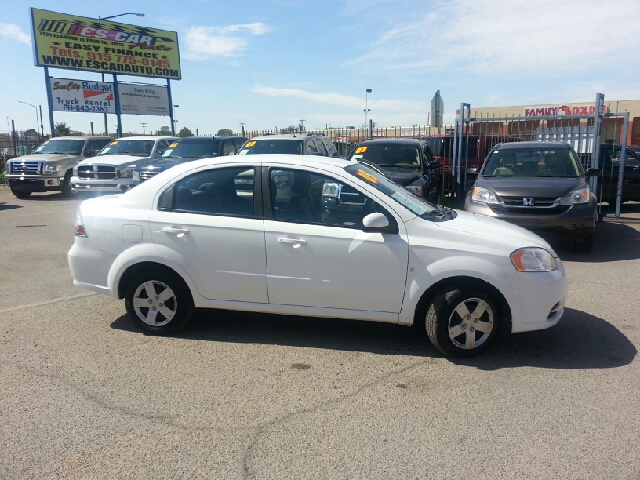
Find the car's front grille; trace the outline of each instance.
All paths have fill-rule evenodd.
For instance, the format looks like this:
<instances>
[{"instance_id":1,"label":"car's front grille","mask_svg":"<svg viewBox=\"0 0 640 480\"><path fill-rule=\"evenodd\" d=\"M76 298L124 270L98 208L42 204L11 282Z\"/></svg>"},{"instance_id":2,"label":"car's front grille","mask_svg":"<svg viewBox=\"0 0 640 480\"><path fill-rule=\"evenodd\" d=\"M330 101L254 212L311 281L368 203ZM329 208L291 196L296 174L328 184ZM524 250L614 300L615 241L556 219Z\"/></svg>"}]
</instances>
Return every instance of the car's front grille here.
<instances>
[{"instance_id":1,"label":"car's front grille","mask_svg":"<svg viewBox=\"0 0 640 480\"><path fill-rule=\"evenodd\" d=\"M27 161L23 162L10 162L11 168L9 173L13 174L32 175L37 175L41 173L42 163L35 161Z\"/></svg>"},{"instance_id":2,"label":"car's front grille","mask_svg":"<svg viewBox=\"0 0 640 480\"><path fill-rule=\"evenodd\" d=\"M500 198L506 207L523 207L523 208L527 206L535 208L548 208L554 205L557 199L558 198L525 198L518 196L501 196ZM530 204L526 203L526 202L530 201Z\"/></svg>"},{"instance_id":3,"label":"car's front grille","mask_svg":"<svg viewBox=\"0 0 640 480\"><path fill-rule=\"evenodd\" d=\"M160 172L148 171L143 171L141 172L140 173L140 181L143 182L150 179L151 178L158 174Z\"/></svg>"},{"instance_id":4,"label":"car's front grille","mask_svg":"<svg viewBox=\"0 0 640 480\"><path fill-rule=\"evenodd\" d=\"M117 174L115 166L99 165L78 165L78 178L86 180L111 180L117 178Z\"/></svg>"},{"instance_id":5,"label":"car's front grille","mask_svg":"<svg viewBox=\"0 0 640 480\"><path fill-rule=\"evenodd\" d=\"M527 215L559 215L567 211L571 207L568 205L556 205L557 198L534 198L528 197L500 196L502 203L498 205L494 204L489 205L493 212L500 214Z\"/></svg>"}]
</instances>

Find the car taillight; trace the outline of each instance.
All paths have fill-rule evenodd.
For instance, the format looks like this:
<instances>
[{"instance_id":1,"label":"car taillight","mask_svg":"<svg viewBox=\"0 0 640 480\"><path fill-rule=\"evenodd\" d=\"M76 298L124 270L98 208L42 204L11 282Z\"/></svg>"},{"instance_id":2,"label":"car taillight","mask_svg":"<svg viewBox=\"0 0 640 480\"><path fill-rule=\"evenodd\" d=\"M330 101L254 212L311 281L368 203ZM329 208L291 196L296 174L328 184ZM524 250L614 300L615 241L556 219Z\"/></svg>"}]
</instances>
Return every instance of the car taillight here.
<instances>
[{"instance_id":1,"label":"car taillight","mask_svg":"<svg viewBox=\"0 0 640 480\"><path fill-rule=\"evenodd\" d=\"M75 236L84 237L88 237L86 233L86 232L79 209L76 211L75 220Z\"/></svg>"}]
</instances>

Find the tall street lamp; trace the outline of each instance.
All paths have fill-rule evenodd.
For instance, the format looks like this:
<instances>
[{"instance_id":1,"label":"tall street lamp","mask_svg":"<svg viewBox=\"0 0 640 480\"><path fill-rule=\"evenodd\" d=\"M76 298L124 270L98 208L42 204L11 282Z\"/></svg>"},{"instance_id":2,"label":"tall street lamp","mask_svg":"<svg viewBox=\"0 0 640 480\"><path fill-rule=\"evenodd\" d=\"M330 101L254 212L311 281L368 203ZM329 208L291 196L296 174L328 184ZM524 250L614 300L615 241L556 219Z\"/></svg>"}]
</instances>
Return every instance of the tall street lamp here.
<instances>
[{"instance_id":1,"label":"tall street lamp","mask_svg":"<svg viewBox=\"0 0 640 480\"><path fill-rule=\"evenodd\" d=\"M368 128L367 121L367 116L370 109L368 109L368 93L372 93L372 89L368 88L365 91L365 107L364 111L365 119L365 129Z\"/></svg>"},{"instance_id":2,"label":"tall street lamp","mask_svg":"<svg viewBox=\"0 0 640 480\"><path fill-rule=\"evenodd\" d=\"M125 13L114 15L103 17L98 17L99 20L106 20L122 16L129 15L133 15L141 17L145 17L144 13L137 13L127 12L129 13ZM108 136L107 113L103 113L104 119L104 121L105 135ZM105 79L104 74L104 73L101 74L101 79L104 84Z\"/></svg>"},{"instance_id":3,"label":"tall street lamp","mask_svg":"<svg viewBox=\"0 0 640 480\"><path fill-rule=\"evenodd\" d=\"M38 133L38 111L37 106L31 104L26 102L20 101L18 102L29 106L30 106L34 108L36 112L36 127L35 132L36 130L36 136Z\"/></svg>"}]
</instances>

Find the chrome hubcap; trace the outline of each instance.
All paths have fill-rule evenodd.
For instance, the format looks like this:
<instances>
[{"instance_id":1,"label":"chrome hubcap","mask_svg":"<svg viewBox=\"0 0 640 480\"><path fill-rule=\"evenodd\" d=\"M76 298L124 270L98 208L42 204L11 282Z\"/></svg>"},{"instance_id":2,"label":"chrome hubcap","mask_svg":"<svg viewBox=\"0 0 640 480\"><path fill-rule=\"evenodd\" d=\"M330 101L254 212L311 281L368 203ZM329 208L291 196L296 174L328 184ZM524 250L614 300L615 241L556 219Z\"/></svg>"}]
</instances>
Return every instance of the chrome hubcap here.
<instances>
[{"instance_id":1,"label":"chrome hubcap","mask_svg":"<svg viewBox=\"0 0 640 480\"><path fill-rule=\"evenodd\" d=\"M155 326L163 326L170 322L176 314L177 304L177 299L172 289L167 285L158 281L152 280L139 285L135 292L133 299L133 306L137 316L148 325Z\"/></svg>"},{"instance_id":2,"label":"chrome hubcap","mask_svg":"<svg viewBox=\"0 0 640 480\"><path fill-rule=\"evenodd\" d=\"M448 324L449 337L456 347L467 350L475 348L483 344L487 339L493 330L494 326L494 312L490 305L485 301L479 298L467 298L456 306L449 319Z\"/></svg>"}]
</instances>

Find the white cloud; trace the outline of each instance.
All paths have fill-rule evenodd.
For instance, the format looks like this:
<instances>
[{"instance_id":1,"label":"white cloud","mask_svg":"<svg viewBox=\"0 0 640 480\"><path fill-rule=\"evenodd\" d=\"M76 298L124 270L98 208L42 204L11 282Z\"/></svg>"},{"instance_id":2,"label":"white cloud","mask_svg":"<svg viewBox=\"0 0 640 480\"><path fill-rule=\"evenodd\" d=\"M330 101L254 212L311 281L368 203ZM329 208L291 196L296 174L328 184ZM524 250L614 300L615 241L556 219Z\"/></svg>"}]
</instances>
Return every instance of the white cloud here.
<instances>
[{"instance_id":1,"label":"white cloud","mask_svg":"<svg viewBox=\"0 0 640 480\"><path fill-rule=\"evenodd\" d=\"M0 23L0 36L12 39L31 46L31 40L30 36L22 31L18 25L12 24Z\"/></svg>"},{"instance_id":2,"label":"white cloud","mask_svg":"<svg viewBox=\"0 0 640 480\"><path fill-rule=\"evenodd\" d=\"M299 89L291 89L257 86L253 88L253 92L273 97L286 97L303 99L314 102L340 106L360 109L363 108L364 100L362 97L349 96L341 94L328 92L311 92ZM412 102L393 100L376 100L368 99L368 107L372 109L388 111L401 111L405 110L418 111L426 107L420 102Z\"/></svg>"},{"instance_id":3,"label":"white cloud","mask_svg":"<svg viewBox=\"0 0 640 480\"><path fill-rule=\"evenodd\" d=\"M184 36L184 41L187 47L185 58L196 60L200 60L212 57L221 56L231 56L236 55L245 50L248 44L247 40L241 37L242 34L259 35L263 35L272 30L267 25L260 23L233 25L222 27L193 27L189 28Z\"/></svg>"},{"instance_id":4,"label":"white cloud","mask_svg":"<svg viewBox=\"0 0 640 480\"><path fill-rule=\"evenodd\" d=\"M425 4L425 14L415 13L415 7L396 5L395 11L385 8L379 9L380 23L388 25L367 48L368 53L347 63L372 72L384 70L400 77L415 77L419 73L448 71L469 75L524 75L555 77L589 71L596 68L617 68L623 61L632 62L640 48L640 3L636 0L585 0L578 2L566 2L555 0L514 0L507 2L488 0L452 0ZM377 13L373 9L367 12L366 23ZM406 11L410 7L414 12L411 18L406 16Z\"/></svg>"}]
</instances>

